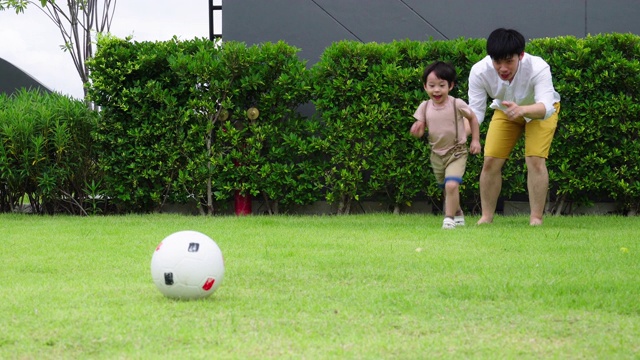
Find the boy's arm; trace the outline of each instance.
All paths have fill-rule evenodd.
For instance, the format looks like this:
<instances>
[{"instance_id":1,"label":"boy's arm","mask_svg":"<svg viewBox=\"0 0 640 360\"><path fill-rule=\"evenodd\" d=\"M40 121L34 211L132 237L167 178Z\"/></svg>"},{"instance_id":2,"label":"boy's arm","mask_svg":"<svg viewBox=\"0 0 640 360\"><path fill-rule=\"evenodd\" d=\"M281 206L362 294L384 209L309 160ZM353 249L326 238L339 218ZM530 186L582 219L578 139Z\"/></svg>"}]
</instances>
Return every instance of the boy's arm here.
<instances>
[{"instance_id":1,"label":"boy's arm","mask_svg":"<svg viewBox=\"0 0 640 360\"><path fill-rule=\"evenodd\" d=\"M425 132L426 128L426 110L427 102L423 101L419 106L413 116L416 120L412 126L410 130L410 134L415 137L419 138L423 136Z\"/></svg>"},{"instance_id":2,"label":"boy's arm","mask_svg":"<svg viewBox=\"0 0 640 360\"><path fill-rule=\"evenodd\" d=\"M471 130L471 134L472 138L469 148L469 152L472 154L479 154L481 150L481 147L479 139L480 137L479 123L477 117L472 110L469 114L465 114L465 119L467 119Z\"/></svg>"},{"instance_id":3,"label":"boy's arm","mask_svg":"<svg viewBox=\"0 0 640 360\"><path fill-rule=\"evenodd\" d=\"M423 136L425 132L426 128L426 121L416 119L410 130L411 135L417 138L419 138Z\"/></svg>"}]
</instances>

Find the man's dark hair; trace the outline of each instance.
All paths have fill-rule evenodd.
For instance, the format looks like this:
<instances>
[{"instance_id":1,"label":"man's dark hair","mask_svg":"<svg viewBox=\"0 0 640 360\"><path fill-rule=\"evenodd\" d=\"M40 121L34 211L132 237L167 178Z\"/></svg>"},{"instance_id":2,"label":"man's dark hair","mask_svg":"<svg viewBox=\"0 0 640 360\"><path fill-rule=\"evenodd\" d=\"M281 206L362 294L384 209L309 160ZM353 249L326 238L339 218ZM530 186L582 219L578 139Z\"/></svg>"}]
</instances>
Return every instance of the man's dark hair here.
<instances>
[{"instance_id":1,"label":"man's dark hair","mask_svg":"<svg viewBox=\"0 0 640 360\"><path fill-rule=\"evenodd\" d=\"M448 82L450 86L455 83L457 76L455 68L451 65L442 61L436 61L427 66L424 71L422 77L422 83L426 85L427 78L431 72L434 72L437 77Z\"/></svg>"},{"instance_id":2,"label":"man's dark hair","mask_svg":"<svg viewBox=\"0 0 640 360\"><path fill-rule=\"evenodd\" d=\"M509 58L514 55L519 55L524 52L525 46L525 40L522 34L517 31L512 29L498 28L489 35L486 46L487 54L494 60L503 60Z\"/></svg>"}]
</instances>

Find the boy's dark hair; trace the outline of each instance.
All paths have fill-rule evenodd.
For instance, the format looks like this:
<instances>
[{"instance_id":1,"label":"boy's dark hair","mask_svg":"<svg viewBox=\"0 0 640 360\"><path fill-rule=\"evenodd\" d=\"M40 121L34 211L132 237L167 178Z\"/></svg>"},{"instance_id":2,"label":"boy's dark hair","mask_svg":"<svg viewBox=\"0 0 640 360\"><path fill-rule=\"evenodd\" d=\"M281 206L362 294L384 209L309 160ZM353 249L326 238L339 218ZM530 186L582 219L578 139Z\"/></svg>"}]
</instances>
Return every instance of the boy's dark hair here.
<instances>
[{"instance_id":1,"label":"boy's dark hair","mask_svg":"<svg viewBox=\"0 0 640 360\"><path fill-rule=\"evenodd\" d=\"M435 61L426 67L423 73L422 78L422 83L426 85L427 78L431 72L434 72L437 77L448 82L450 86L455 83L457 76L455 68L451 65L442 61Z\"/></svg>"},{"instance_id":2,"label":"boy's dark hair","mask_svg":"<svg viewBox=\"0 0 640 360\"><path fill-rule=\"evenodd\" d=\"M525 40L522 34L513 29L498 28L491 33L487 39L486 50L488 55L494 60L503 60L509 58L513 55L519 55L524 52L525 46Z\"/></svg>"}]
</instances>

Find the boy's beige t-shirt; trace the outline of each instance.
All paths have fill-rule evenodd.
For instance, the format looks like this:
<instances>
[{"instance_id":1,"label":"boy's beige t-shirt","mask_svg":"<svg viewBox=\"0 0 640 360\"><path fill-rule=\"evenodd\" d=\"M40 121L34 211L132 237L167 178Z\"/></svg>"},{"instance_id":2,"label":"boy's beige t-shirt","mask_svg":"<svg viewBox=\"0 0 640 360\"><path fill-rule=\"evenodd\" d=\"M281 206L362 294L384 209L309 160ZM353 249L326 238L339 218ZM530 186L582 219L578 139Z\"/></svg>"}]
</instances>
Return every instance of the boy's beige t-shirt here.
<instances>
[{"instance_id":1,"label":"boy's beige t-shirt","mask_svg":"<svg viewBox=\"0 0 640 360\"><path fill-rule=\"evenodd\" d=\"M472 110L466 102L460 99L448 95L448 100L443 107L436 107L431 100L423 101L419 106L413 116L417 121L425 121L430 145L433 152L439 155L444 155L458 144L466 144L467 139L465 130L463 117L469 117ZM454 140L456 135L453 100L457 101L456 102L458 121L458 141Z\"/></svg>"}]
</instances>

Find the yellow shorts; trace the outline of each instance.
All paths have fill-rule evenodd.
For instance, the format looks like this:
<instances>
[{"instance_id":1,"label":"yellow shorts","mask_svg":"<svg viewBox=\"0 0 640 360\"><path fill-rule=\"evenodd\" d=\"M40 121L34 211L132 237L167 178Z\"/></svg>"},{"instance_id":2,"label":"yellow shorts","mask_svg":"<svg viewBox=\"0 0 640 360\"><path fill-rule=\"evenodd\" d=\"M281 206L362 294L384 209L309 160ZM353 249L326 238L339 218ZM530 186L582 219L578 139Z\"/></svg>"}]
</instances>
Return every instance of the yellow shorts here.
<instances>
[{"instance_id":1,"label":"yellow shorts","mask_svg":"<svg viewBox=\"0 0 640 360\"><path fill-rule=\"evenodd\" d=\"M492 118L490 122L485 142L484 156L507 159L512 150L521 136L523 131L525 132L525 157L532 156L548 158L550 148L557 125L560 108L560 102L553 105L556 110L549 118L542 120L532 120L527 123L523 118L513 121L509 120L505 113L500 110L495 110Z\"/></svg>"}]
</instances>

